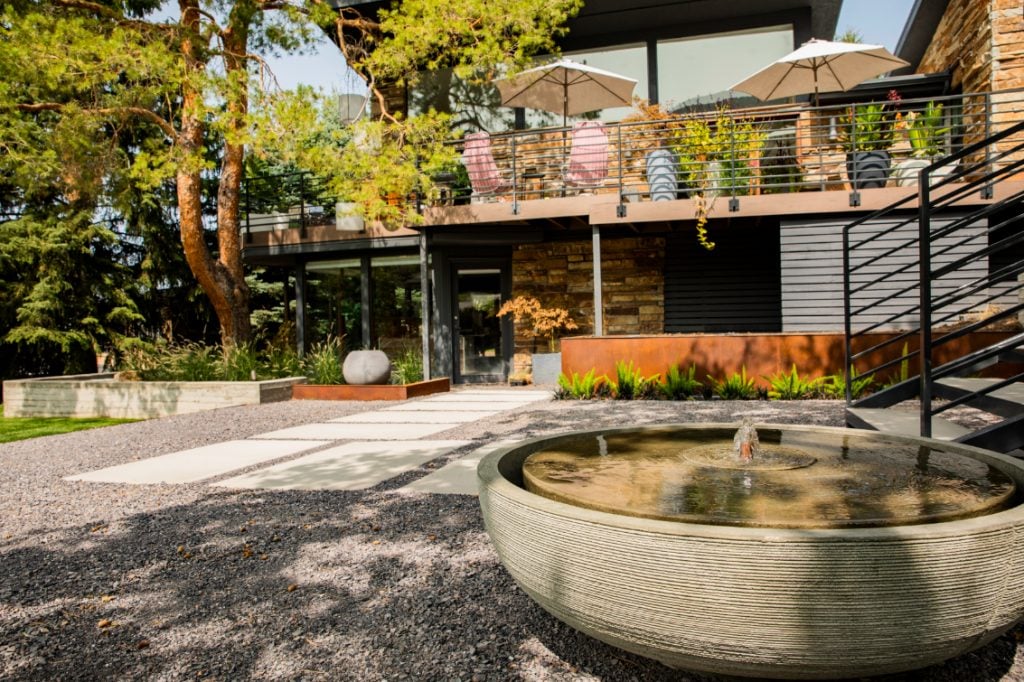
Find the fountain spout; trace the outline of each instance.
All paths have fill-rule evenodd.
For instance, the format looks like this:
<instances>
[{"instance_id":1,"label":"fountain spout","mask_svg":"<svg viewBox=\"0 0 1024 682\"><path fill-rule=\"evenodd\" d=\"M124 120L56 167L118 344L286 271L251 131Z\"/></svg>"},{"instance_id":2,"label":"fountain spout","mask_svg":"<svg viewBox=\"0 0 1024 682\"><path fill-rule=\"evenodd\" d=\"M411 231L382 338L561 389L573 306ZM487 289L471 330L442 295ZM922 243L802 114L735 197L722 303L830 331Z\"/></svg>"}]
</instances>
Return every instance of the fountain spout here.
<instances>
[{"instance_id":1,"label":"fountain spout","mask_svg":"<svg viewBox=\"0 0 1024 682\"><path fill-rule=\"evenodd\" d=\"M741 461L746 462L750 462L757 453L759 449L759 443L757 433L752 420L745 420L737 431L734 438L733 449L739 456Z\"/></svg>"}]
</instances>

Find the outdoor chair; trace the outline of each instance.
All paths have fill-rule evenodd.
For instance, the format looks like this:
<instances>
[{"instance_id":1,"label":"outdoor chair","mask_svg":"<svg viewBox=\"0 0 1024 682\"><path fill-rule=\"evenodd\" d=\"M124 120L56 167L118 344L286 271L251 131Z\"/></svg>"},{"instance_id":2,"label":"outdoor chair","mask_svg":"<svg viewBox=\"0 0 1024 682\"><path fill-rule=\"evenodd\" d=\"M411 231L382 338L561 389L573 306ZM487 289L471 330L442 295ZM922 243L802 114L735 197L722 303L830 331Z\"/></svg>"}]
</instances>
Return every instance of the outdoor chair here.
<instances>
[{"instance_id":1,"label":"outdoor chair","mask_svg":"<svg viewBox=\"0 0 1024 682\"><path fill-rule=\"evenodd\" d=\"M571 133L571 143L568 166L565 176L565 186L577 188L594 188L602 185L608 176L609 166L609 141L604 123L598 121L583 121L575 124Z\"/></svg>"},{"instance_id":2,"label":"outdoor chair","mask_svg":"<svg viewBox=\"0 0 1024 682\"><path fill-rule=\"evenodd\" d=\"M462 163L466 168L472 190L472 198L477 199L492 198L511 189L511 182L501 174L495 161L492 150L490 137L487 132L483 131L466 135L464 148L462 156Z\"/></svg>"}]
</instances>

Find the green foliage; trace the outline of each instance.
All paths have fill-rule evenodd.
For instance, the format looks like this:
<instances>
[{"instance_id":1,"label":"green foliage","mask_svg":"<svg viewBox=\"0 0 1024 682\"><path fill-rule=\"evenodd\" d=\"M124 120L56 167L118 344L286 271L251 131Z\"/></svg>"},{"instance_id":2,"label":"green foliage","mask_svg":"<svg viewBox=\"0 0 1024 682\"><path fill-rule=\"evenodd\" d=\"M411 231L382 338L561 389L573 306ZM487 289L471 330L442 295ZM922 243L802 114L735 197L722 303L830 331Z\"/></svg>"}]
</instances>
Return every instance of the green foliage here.
<instances>
[{"instance_id":1,"label":"green foliage","mask_svg":"<svg viewBox=\"0 0 1024 682\"><path fill-rule=\"evenodd\" d=\"M767 378L770 385L767 396L772 399L783 400L798 400L816 397L819 393L823 382L823 378L809 379L800 377L794 362L790 373L780 372Z\"/></svg>"},{"instance_id":2,"label":"green foliage","mask_svg":"<svg viewBox=\"0 0 1024 682\"><path fill-rule=\"evenodd\" d=\"M658 395L660 375L656 374L649 377L644 377L631 359L628 364L624 361L616 362L616 378L612 383L611 389L615 399L622 400L645 399L652 399Z\"/></svg>"},{"instance_id":3,"label":"green foliage","mask_svg":"<svg viewBox=\"0 0 1024 682\"><path fill-rule=\"evenodd\" d=\"M883 388L888 388L901 383L908 381L910 377L909 344L905 342L901 350L901 355L902 359L899 364L899 369L891 374L888 380L883 386Z\"/></svg>"},{"instance_id":4,"label":"green foliage","mask_svg":"<svg viewBox=\"0 0 1024 682\"><path fill-rule=\"evenodd\" d=\"M255 376L256 380L301 376L308 370L310 355L303 362L294 351L286 347L268 345L259 351L254 344L230 347L226 352L222 347L192 343L177 345L151 344L134 339L118 351L116 363L118 370L134 373L142 380L153 381L250 381Z\"/></svg>"},{"instance_id":5,"label":"green foliage","mask_svg":"<svg viewBox=\"0 0 1024 682\"><path fill-rule=\"evenodd\" d=\"M0 404L0 443L4 443L101 427L137 421L132 419L95 418L4 418L3 413L3 406Z\"/></svg>"},{"instance_id":6,"label":"green foliage","mask_svg":"<svg viewBox=\"0 0 1024 682\"><path fill-rule=\"evenodd\" d=\"M896 130L895 121L895 114L888 103L879 103L853 105L839 123L839 142L847 152L874 151L883 151L889 149L893 142Z\"/></svg>"},{"instance_id":7,"label":"green foliage","mask_svg":"<svg viewBox=\"0 0 1024 682\"><path fill-rule=\"evenodd\" d=\"M846 399L846 376L842 373L836 373L824 378L821 388L824 396L831 399ZM855 400L869 392L874 382L874 374L864 376L856 374L852 366L850 372L852 378L851 389L851 397Z\"/></svg>"},{"instance_id":8,"label":"green foliage","mask_svg":"<svg viewBox=\"0 0 1024 682\"><path fill-rule=\"evenodd\" d=\"M749 400L758 398L758 391L754 378L748 377L743 365L740 373L734 373L720 380L709 377L714 395L726 400Z\"/></svg>"},{"instance_id":9,"label":"green foliage","mask_svg":"<svg viewBox=\"0 0 1024 682\"><path fill-rule=\"evenodd\" d=\"M906 115L906 130L908 139L913 150L913 156L930 159L939 158L945 147L945 137L951 128L944 125L943 105L930 100L923 111L911 112Z\"/></svg>"},{"instance_id":10,"label":"green foliage","mask_svg":"<svg viewBox=\"0 0 1024 682\"><path fill-rule=\"evenodd\" d=\"M331 385L344 383L342 372L342 363L343 341L340 337L329 336L324 341L313 344L312 348L308 351L303 359L303 364L306 376L311 384Z\"/></svg>"},{"instance_id":11,"label":"green foliage","mask_svg":"<svg viewBox=\"0 0 1024 682\"><path fill-rule=\"evenodd\" d=\"M401 353L391 361L392 367L391 382L394 384L408 384L418 382L423 380L423 360L422 351L417 348L410 348Z\"/></svg>"},{"instance_id":12,"label":"green foliage","mask_svg":"<svg viewBox=\"0 0 1024 682\"><path fill-rule=\"evenodd\" d=\"M558 378L559 389L556 393L556 398L563 399L571 398L581 400L586 400L601 397L602 387L607 385L608 379L606 375L595 376L595 369L591 369L581 377L575 371L569 378L562 372Z\"/></svg>"},{"instance_id":13,"label":"green foliage","mask_svg":"<svg viewBox=\"0 0 1024 682\"><path fill-rule=\"evenodd\" d=\"M692 363L684 373L679 365L674 365L669 368L666 374L664 383L659 387L665 397L671 400L684 400L694 398L703 386L701 382L695 379L696 366Z\"/></svg>"}]
</instances>

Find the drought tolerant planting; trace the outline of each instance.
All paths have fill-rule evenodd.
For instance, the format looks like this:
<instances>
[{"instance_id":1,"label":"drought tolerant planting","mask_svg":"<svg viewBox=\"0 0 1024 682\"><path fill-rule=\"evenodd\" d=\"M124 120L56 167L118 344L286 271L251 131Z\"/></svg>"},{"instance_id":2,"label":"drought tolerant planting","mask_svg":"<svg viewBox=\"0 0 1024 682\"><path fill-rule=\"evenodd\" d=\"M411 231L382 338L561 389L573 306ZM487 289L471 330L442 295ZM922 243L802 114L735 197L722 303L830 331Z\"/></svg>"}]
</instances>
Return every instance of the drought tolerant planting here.
<instances>
[{"instance_id":1,"label":"drought tolerant planting","mask_svg":"<svg viewBox=\"0 0 1024 682\"><path fill-rule=\"evenodd\" d=\"M681 363L670 366L664 374L643 375L633 361L618 361L614 378L597 374L594 368L582 375L576 372L559 375L555 398L565 400L583 400L605 398L620 400L763 400L846 399L846 377L842 372L813 378L800 374L794 363L789 372L780 372L760 378L748 375L744 365L739 371L720 376L705 375L704 381L697 379L697 367L692 362L687 368ZM870 392L875 383L874 375L859 375L851 368L851 393L854 399ZM899 381L901 374L906 374L906 367L902 367L890 382Z\"/></svg>"}]
</instances>

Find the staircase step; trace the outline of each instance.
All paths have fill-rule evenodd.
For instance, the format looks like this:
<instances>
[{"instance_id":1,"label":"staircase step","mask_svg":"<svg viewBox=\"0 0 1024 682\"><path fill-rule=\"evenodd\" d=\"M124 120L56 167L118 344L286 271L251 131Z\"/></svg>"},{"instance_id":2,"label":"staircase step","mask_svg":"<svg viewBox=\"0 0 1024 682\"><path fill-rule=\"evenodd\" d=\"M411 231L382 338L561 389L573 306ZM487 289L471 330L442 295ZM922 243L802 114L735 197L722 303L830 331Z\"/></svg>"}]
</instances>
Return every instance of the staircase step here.
<instances>
[{"instance_id":1,"label":"staircase step","mask_svg":"<svg viewBox=\"0 0 1024 682\"><path fill-rule=\"evenodd\" d=\"M885 433L914 436L919 435L920 419L919 413L915 411L892 409L868 408L847 408L847 422L850 426L875 430ZM971 430L939 417L932 417L932 438L950 441L960 438L969 434Z\"/></svg>"},{"instance_id":2,"label":"staircase step","mask_svg":"<svg viewBox=\"0 0 1024 682\"><path fill-rule=\"evenodd\" d=\"M1018 382L996 390L970 401L965 404L1005 417L1011 417L1024 413L1024 383ZM999 379L977 378L947 377L936 382L933 390L935 395L943 398L954 399L981 390L999 382Z\"/></svg>"}]
</instances>

